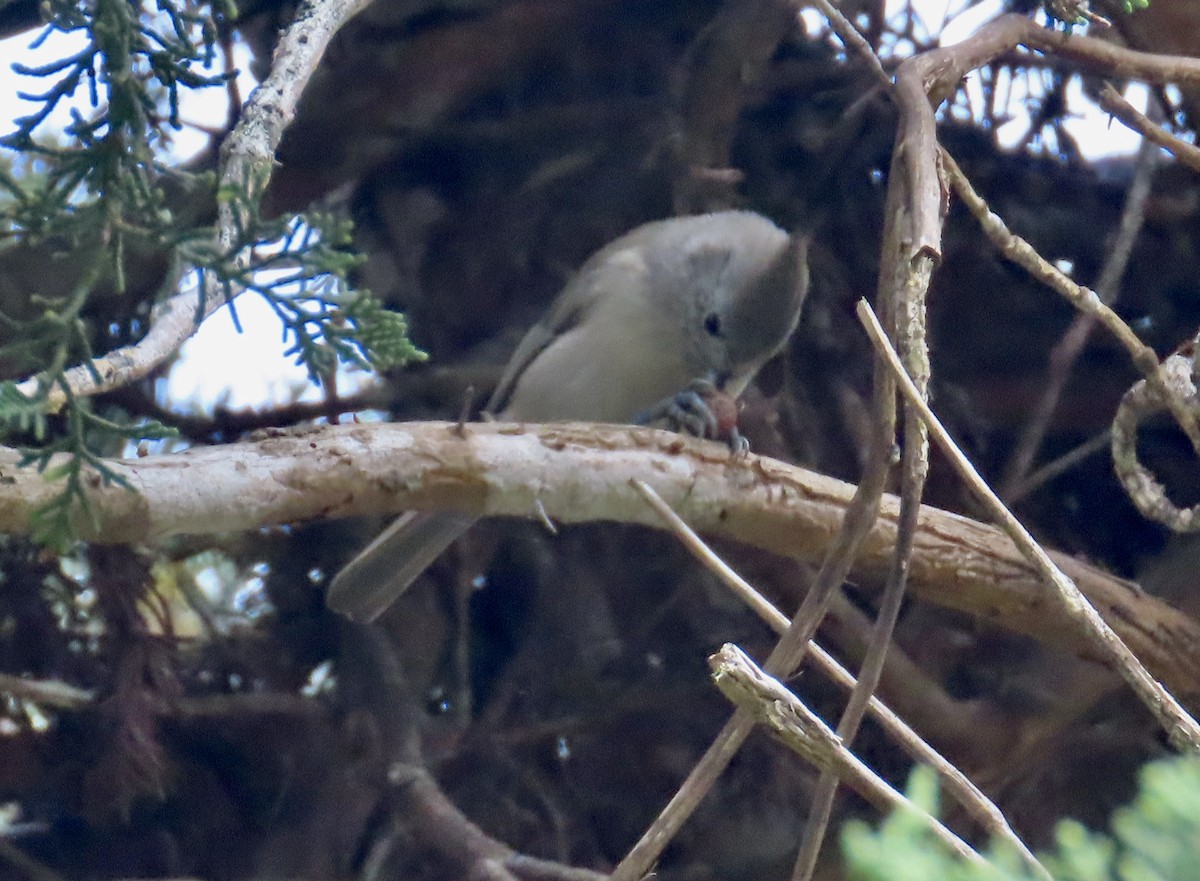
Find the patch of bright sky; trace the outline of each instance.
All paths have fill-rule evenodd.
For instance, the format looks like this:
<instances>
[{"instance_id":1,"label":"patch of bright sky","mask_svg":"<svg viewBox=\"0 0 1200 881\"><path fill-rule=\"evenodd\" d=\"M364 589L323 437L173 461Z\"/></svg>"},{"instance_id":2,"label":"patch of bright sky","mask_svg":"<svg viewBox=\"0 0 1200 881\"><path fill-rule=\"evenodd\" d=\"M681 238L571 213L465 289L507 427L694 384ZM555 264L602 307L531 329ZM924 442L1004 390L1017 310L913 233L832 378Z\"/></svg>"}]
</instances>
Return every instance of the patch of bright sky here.
<instances>
[{"instance_id":1,"label":"patch of bright sky","mask_svg":"<svg viewBox=\"0 0 1200 881\"><path fill-rule=\"evenodd\" d=\"M1076 142L1084 158L1091 160L1134 154L1141 138L1120 123L1112 122L1084 92L1079 77L1072 77L1067 86L1069 117L1062 126ZM966 0L917 0L912 5L915 18L914 29L918 35L938 34L940 45L949 46L968 38L982 25L1003 12L1002 0L986 0L972 4ZM1004 122L996 131L997 142L1004 148L1017 148L1026 134L1028 118L1024 108L1032 101L1044 95L1047 81L1037 74L1010 76L1006 70L999 75L998 90L1005 97ZM979 73L974 71L966 77L965 91L972 111L977 111L986 104ZM1131 104L1144 112L1148 102L1149 90L1141 84L1131 84L1124 93ZM908 13L908 0L886 0L885 15L890 22ZM810 32L824 28L824 19L817 10L807 9L802 14ZM911 55L912 45L899 44L885 47L895 56Z\"/></svg>"},{"instance_id":2,"label":"patch of bright sky","mask_svg":"<svg viewBox=\"0 0 1200 881\"><path fill-rule=\"evenodd\" d=\"M161 401L183 409L209 411L217 404L234 408L319 398L320 390L309 381L305 370L283 354L287 347L277 317L260 297L250 294L237 299L238 317L244 333L238 334L227 308L214 313L187 344L157 395ZM29 48L35 35L26 33L0 42L0 131L8 131L12 120L29 113L34 106L17 98L18 92L38 93L46 89L49 81L20 76L10 69L14 60L33 67L78 51L83 45L82 36L53 33L36 51ZM1064 124L1088 159L1130 153L1136 149L1138 138L1118 123L1110 125L1105 115L1083 93L1076 78L1068 93L1071 111L1078 115ZM196 91L181 89L181 120L188 124L171 136L170 155L179 162L207 146L208 134L195 126L217 128L224 123L227 93L220 87ZM1000 0L987 0L969 8L962 0L921 0L915 5L925 32L941 31L942 44L950 45L966 37L1001 10ZM996 133L1003 146L1015 146L1025 132L1024 101L1043 87L1040 78L1019 76L1002 85L1006 90L1011 84L1010 118ZM248 73L249 52L239 43L235 54L242 96L248 96L254 84ZM973 107L984 106L978 74L968 76L967 93ZM48 126L60 129L71 120L66 106L61 106L49 119ZM1147 90L1136 85L1125 94L1137 106L1145 108ZM344 392L364 381L360 373L352 373L338 380ZM815 32L824 22L811 8L803 13L810 32ZM904 0L889 0L886 9L889 20L905 8ZM76 97L75 105L87 114L85 86Z\"/></svg>"},{"instance_id":3,"label":"patch of bright sky","mask_svg":"<svg viewBox=\"0 0 1200 881\"><path fill-rule=\"evenodd\" d=\"M265 300L253 293L236 299L237 316L243 332L238 332L228 306L214 313L185 345L178 360L156 390L156 397L160 402L167 401L174 406L209 413L216 405L233 410L261 406L264 402L277 403L317 399L320 390L310 382L306 370L283 356L287 344L282 335L282 325Z\"/></svg>"},{"instance_id":4,"label":"patch of bright sky","mask_svg":"<svg viewBox=\"0 0 1200 881\"><path fill-rule=\"evenodd\" d=\"M57 75L43 78L19 74L11 67L15 62L33 68L81 51L87 45L83 31L68 33L52 30L36 49L31 47L41 32L35 31L0 40L0 121L0 131L6 133L12 128L12 121L37 109L41 103L20 98L20 93L37 94L45 91L58 79ZM170 132L167 154L179 162L194 155L207 145L210 136L198 127L219 128L225 116L227 96L224 88L218 86L199 90L179 89L182 130ZM73 98L62 100L44 124L47 132L61 130L71 122L70 109L75 108L86 117L91 112L87 85L84 81ZM254 85L254 79L246 72L250 58L248 49L240 43L235 48L235 62L240 73L238 84L244 96ZM207 74L220 73L222 62L218 51L213 68L202 70Z\"/></svg>"},{"instance_id":5,"label":"patch of bright sky","mask_svg":"<svg viewBox=\"0 0 1200 881\"><path fill-rule=\"evenodd\" d=\"M1074 140L1085 158L1095 159L1135 153L1141 138L1121 123L1109 120L1107 116L1084 91L1080 77L1070 78L1066 93L1069 115L1062 126ZM1004 148L1017 148L1026 134L1028 126L1025 114L1011 110L1026 106L1026 102L1044 95L1047 78L1034 75L1011 76L1008 71L1001 71L997 87L1007 93L1010 119L997 129L996 138ZM952 17L941 33L941 45L953 45L967 38L983 24L1003 11L1001 0L986 0ZM1149 89L1141 84L1131 84L1124 92L1126 100L1144 113L1149 100ZM981 107L986 103L978 72L972 72L966 79L966 92L973 107Z\"/></svg>"},{"instance_id":6,"label":"patch of bright sky","mask_svg":"<svg viewBox=\"0 0 1200 881\"><path fill-rule=\"evenodd\" d=\"M20 92L35 94L45 91L53 80L22 76L12 69L12 64L18 62L31 67L70 55L81 50L86 42L81 34L66 34L52 31L38 50L30 50L33 34L23 34L0 41L0 57L7 60L0 67L0 126L5 133L11 130L13 121L29 114L38 107L35 103L22 100L19 96ZM66 102L62 102L49 118L46 124L49 129L60 130L71 122Z\"/></svg>"}]
</instances>

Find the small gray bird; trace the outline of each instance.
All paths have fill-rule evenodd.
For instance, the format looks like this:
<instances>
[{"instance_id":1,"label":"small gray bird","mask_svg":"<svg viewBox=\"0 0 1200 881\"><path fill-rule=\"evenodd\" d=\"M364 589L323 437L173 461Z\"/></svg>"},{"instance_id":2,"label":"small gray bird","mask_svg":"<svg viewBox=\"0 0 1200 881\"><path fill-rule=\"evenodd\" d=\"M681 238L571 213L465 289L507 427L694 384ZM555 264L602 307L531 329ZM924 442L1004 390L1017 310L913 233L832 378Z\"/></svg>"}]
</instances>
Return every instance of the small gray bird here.
<instances>
[{"instance_id":1,"label":"small gray bird","mask_svg":"<svg viewBox=\"0 0 1200 881\"><path fill-rule=\"evenodd\" d=\"M529 422L582 421L617 423L652 422L666 414L689 426L712 420L690 418L704 403L686 391L700 381L736 398L762 365L783 347L798 321L807 288L807 236L790 236L762 215L743 211L729 211L650 222L620 237L591 256L565 287L545 317L528 331L508 363L487 408L501 420ZM329 607L357 621L368 623L384 611L476 518L457 514L405 512L335 577L326 596Z\"/></svg>"}]
</instances>

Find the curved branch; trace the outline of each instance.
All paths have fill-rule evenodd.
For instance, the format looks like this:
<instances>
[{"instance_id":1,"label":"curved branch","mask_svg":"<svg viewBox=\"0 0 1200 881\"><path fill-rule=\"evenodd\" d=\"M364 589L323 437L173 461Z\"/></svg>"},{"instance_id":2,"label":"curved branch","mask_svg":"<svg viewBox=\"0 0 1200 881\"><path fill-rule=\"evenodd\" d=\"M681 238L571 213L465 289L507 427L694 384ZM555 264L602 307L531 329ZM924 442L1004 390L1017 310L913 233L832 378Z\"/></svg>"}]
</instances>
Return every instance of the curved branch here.
<instances>
[{"instance_id":1,"label":"curved branch","mask_svg":"<svg viewBox=\"0 0 1200 881\"><path fill-rule=\"evenodd\" d=\"M662 526L629 480L644 480L698 532L728 537L771 552L812 563L821 561L855 491L850 484L760 456L732 457L726 447L656 430L618 426L407 423L335 426L276 433L254 441L112 464L137 492L97 485L90 491L96 525L80 516L80 532L98 542L135 542L176 534L210 534L325 518L397 512L409 508L452 510L484 516L537 516L538 506L562 522L614 521ZM923 505L911 568L911 590L925 601L966 612L1065 649L1090 656L1087 643L1009 539L997 528ZM1052 556L1153 674L1182 696L1200 692L1200 623L1124 581L1063 554ZM17 453L0 450L0 531L27 533L29 513L57 490L33 469L16 469ZM887 577L899 508L898 498L885 496L880 514L853 569L854 581L867 586L881 586Z\"/></svg>"}]
</instances>

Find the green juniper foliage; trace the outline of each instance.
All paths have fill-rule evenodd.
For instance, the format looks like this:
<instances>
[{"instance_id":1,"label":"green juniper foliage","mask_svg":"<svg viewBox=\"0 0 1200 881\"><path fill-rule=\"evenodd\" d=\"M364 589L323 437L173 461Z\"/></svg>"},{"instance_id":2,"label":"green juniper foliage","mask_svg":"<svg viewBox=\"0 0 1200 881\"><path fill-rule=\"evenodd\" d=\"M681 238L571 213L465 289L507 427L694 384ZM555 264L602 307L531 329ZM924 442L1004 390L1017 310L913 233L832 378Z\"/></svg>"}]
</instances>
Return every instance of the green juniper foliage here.
<instances>
[{"instance_id":1,"label":"green juniper foliage","mask_svg":"<svg viewBox=\"0 0 1200 881\"><path fill-rule=\"evenodd\" d=\"M316 378L328 377L340 361L378 370L424 357L409 341L403 317L384 309L367 291L354 289L345 279L358 260L350 250L350 224L328 213L267 221L258 210L261 180L215 193L216 177L166 167L160 155L179 121L180 90L219 87L231 76L213 71L221 32L236 15L231 0L83 0L48 0L41 6L50 21L33 46L38 47L55 31L83 36L84 46L70 55L36 67L13 65L18 72L46 83L39 93L21 95L35 106L0 142L0 260L52 260L64 271L38 275L0 305L0 367L8 377L36 376L36 391L26 395L12 382L0 382L0 441L24 447L26 459L63 484L61 494L34 519L37 538L59 546L71 540L74 510L88 511L83 478L89 468L105 482L121 481L101 458L132 440L167 437L171 431L159 423L97 412L87 399L71 394L63 370L119 345L137 342L149 315L146 291L131 290L127 274L132 260L155 256L172 266L160 296L176 294L180 284L206 284L229 299L244 288L264 296L284 324L291 354ZM235 241L221 249L208 222L215 199L231 205L237 226ZM62 132L46 132L51 112L72 103L70 124ZM80 96L86 96L87 113L79 110Z\"/></svg>"},{"instance_id":2,"label":"green juniper foliage","mask_svg":"<svg viewBox=\"0 0 1200 881\"><path fill-rule=\"evenodd\" d=\"M1063 23L1069 31L1072 25L1083 24L1093 20L1104 24L1104 20L1095 15L1091 10L1089 0L1044 0L1044 7L1050 18ZM1125 15L1149 7L1149 0L1121 0L1121 10Z\"/></svg>"},{"instance_id":3,"label":"green juniper foliage","mask_svg":"<svg viewBox=\"0 0 1200 881\"><path fill-rule=\"evenodd\" d=\"M265 219L260 215L258 202L246 195L260 187L227 188L218 193L218 198L236 203L232 212L237 234L233 247L223 251L215 245L211 235L199 235L179 244L176 252L188 264L197 267L200 285L211 275L227 300L240 288L260 294L279 318L292 342L285 353L307 367L310 377L316 382L330 375L340 361L367 369L385 369L425 357L407 338L407 326L402 316L385 309L373 295L346 284L346 276L363 259L350 249L352 228L348 220L332 213L312 212L296 218ZM239 265L235 256L248 247L254 256L247 265Z\"/></svg>"},{"instance_id":4,"label":"green juniper foliage","mask_svg":"<svg viewBox=\"0 0 1200 881\"><path fill-rule=\"evenodd\" d=\"M1200 875L1200 758L1185 756L1152 762L1141 770L1139 792L1133 803L1114 813L1111 836L1091 833L1076 821L1062 821L1056 831L1057 850L1040 858L1057 881L1191 881ZM889 816L876 830L861 822L848 824L841 842L851 877L859 881L1032 881L1035 876L1010 849L997 847L988 856L988 867L965 862L941 847L921 820L910 812L902 811ZM932 772L923 767L913 774L909 798L931 812L936 812L936 784Z\"/></svg>"}]
</instances>

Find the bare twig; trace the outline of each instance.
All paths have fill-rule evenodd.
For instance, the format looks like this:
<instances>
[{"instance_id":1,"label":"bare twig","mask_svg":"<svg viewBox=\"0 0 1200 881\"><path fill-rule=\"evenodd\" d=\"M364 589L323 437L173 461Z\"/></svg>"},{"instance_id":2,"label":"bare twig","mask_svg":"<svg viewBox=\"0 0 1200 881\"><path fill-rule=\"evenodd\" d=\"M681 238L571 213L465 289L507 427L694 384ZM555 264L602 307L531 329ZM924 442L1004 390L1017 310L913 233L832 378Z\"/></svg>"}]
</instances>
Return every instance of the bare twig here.
<instances>
[{"instance_id":1,"label":"bare twig","mask_svg":"<svg viewBox=\"0 0 1200 881\"><path fill-rule=\"evenodd\" d=\"M1196 450L1200 452L1200 422L1194 409L1171 388L1154 351L1143 343L1129 326L1090 289L1077 284L1038 254L1029 243L1012 233L998 216L991 211L949 154L942 150L943 162L955 191L979 222L985 233L1006 257L1024 268L1033 276L1070 301L1082 314L1094 316L1125 348L1133 363L1164 402L1172 416L1188 436Z\"/></svg>"},{"instance_id":2,"label":"bare twig","mask_svg":"<svg viewBox=\"0 0 1200 881\"><path fill-rule=\"evenodd\" d=\"M909 810L923 820L939 841L963 858L980 865L987 865L985 860L939 821L914 804L880 778L856 757L824 722L779 682L761 669L738 647L728 643L708 660L714 681L725 696L740 709L749 713L791 749L819 768L835 774L881 811Z\"/></svg>"},{"instance_id":3,"label":"bare twig","mask_svg":"<svg viewBox=\"0 0 1200 881\"><path fill-rule=\"evenodd\" d=\"M1050 369L1044 388L1006 469L1000 485L1000 495L1011 503L1013 492L1029 472L1075 364L1082 353L1097 319L1094 313L1079 312L1051 351L1049 359ZM1128 190L1115 237L1111 244L1095 290L1101 304L1111 307L1119 297L1121 280L1144 222L1145 206L1150 194L1154 171L1157 167L1158 149L1149 139L1143 139L1137 155L1134 174Z\"/></svg>"},{"instance_id":4,"label":"bare twig","mask_svg":"<svg viewBox=\"0 0 1200 881\"><path fill-rule=\"evenodd\" d=\"M939 252L945 202L938 197L931 212L929 194L940 196L940 182L913 173L921 168L904 160L904 154L913 150L933 150L937 140L925 114L903 112L907 96L897 94L876 53L844 16L825 2L819 6L846 46L861 57L902 111L889 181L878 291L891 331L895 334L911 374L924 386L928 383L929 369L925 319L925 298ZM848 743L852 741L878 683L905 592L910 559L927 469L928 442L922 422L911 408L906 408L900 515L890 569L880 607L859 678L838 725L838 734ZM792 877L794 881L810 881L832 812L838 776L824 771L814 794ZM875 417L894 435L894 402L882 397L890 387L877 363Z\"/></svg>"},{"instance_id":5,"label":"bare twig","mask_svg":"<svg viewBox=\"0 0 1200 881\"><path fill-rule=\"evenodd\" d=\"M945 791L994 837L1008 841L1026 860L1038 877L1050 881L1050 876L1012 829L998 807L957 768L925 741L902 719L876 697L871 696L866 703L870 713L911 758L932 768L941 780ZM687 549L778 634L786 631L789 619L731 568L643 481L634 481L634 486ZM848 690L855 689L856 679L833 657L814 641L808 645L815 665L841 687Z\"/></svg>"},{"instance_id":6,"label":"bare twig","mask_svg":"<svg viewBox=\"0 0 1200 881\"><path fill-rule=\"evenodd\" d=\"M848 744L852 741L867 710L868 703L878 684L907 586L909 568L928 464L928 439L919 416L907 405L905 411L905 444L902 461L901 500L895 544L881 603L857 684L838 723L838 735ZM930 370L925 329L925 299L936 261L931 250L912 246L922 236L917 226L920 219L894 206L885 237L879 294L891 318L889 326L900 343L909 372L918 377L922 394L926 394ZM813 797L802 841L793 872L793 881L808 881L812 877L832 813L839 777L828 770L822 774ZM908 180L905 167L894 160L888 202L898 202L914 183ZM923 240L928 241L941 232L942 211L936 217L937 230L927 230ZM885 385L877 374L877 387Z\"/></svg>"},{"instance_id":7,"label":"bare twig","mask_svg":"<svg viewBox=\"0 0 1200 881\"><path fill-rule=\"evenodd\" d=\"M218 435L226 440L252 431L284 427L324 417L332 417L330 400L324 398L313 401L294 401L273 406L230 409L218 403L210 415L196 412L180 412L159 404L142 385L124 386L112 393L112 398L125 410L133 415L150 417L178 430L182 436L193 440L208 441ZM338 398L333 409L337 414L384 409L394 404L397 397L388 384L373 382L365 385L350 395Z\"/></svg>"},{"instance_id":8,"label":"bare twig","mask_svg":"<svg viewBox=\"0 0 1200 881\"><path fill-rule=\"evenodd\" d=\"M255 88L238 123L221 149L221 188L254 188L250 195L256 199L269 180L275 161L275 152L284 131L293 118L299 98L333 36L343 24L369 4L370 0L305 0L299 6L291 23L280 36L270 74ZM194 333L202 320L228 302L217 281L206 274L207 284L172 296L154 310L149 330L139 343L117 349L66 372L66 382L74 396L87 396L102 393L147 376ZM226 252L237 242L239 223L232 200L221 200L218 211L217 246ZM48 394L47 407L57 411L66 401L66 393L56 385ZM26 395L34 394L43 378L33 376L16 386ZM237 258L240 265L248 265L249 255L244 253Z\"/></svg>"},{"instance_id":9,"label":"bare twig","mask_svg":"<svg viewBox=\"0 0 1200 881\"><path fill-rule=\"evenodd\" d=\"M1146 140L1168 151L1183 164L1195 171L1200 171L1200 148L1169 133L1153 120L1141 113L1131 104L1110 84L1105 83L1098 97L1099 106L1105 111L1118 119L1128 127L1142 135Z\"/></svg>"},{"instance_id":10,"label":"bare twig","mask_svg":"<svg viewBox=\"0 0 1200 881\"><path fill-rule=\"evenodd\" d=\"M896 375L905 398L919 407L935 439L968 486L985 505L1054 591L1060 605L1095 648L1123 677L1163 727L1172 743L1179 749L1200 752L1200 727L1168 691L1150 675L1141 662L1089 603L1072 580L1060 570L981 478L947 433L904 372L903 367L866 302L860 300L857 312L877 351L885 355Z\"/></svg>"},{"instance_id":11,"label":"bare twig","mask_svg":"<svg viewBox=\"0 0 1200 881\"><path fill-rule=\"evenodd\" d=\"M961 79L970 71L992 62L1020 45L1077 62L1081 68L1114 77L1140 79L1154 83L1173 82L1180 85L1200 85L1200 59L1136 52L1094 38L1050 30L1017 13L997 17L961 43L920 53L901 64L896 74L896 96L901 108L901 134L906 143L903 157L914 185L911 195L911 210L917 219L934 217L942 196L937 185L939 156L936 150L934 109L955 92ZM922 222L917 229L927 228Z\"/></svg>"},{"instance_id":12,"label":"bare twig","mask_svg":"<svg viewBox=\"0 0 1200 881\"><path fill-rule=\"evenodd\" d=\"M1068 452L1033 471L1026 478L1016 485L1005 500L1011 505L1015 504L1039 488L1077 465L1081 462L1110 446L1111 440L1111 431L1106 429Z\"/></svg>"},{"instance_id":13,"label":"bare twig","mask_svg":"<svg viewBox=\"0 0 1200 881\"><path fill-rule=\"evenodd\" d=\"M174 698L155 697L154 709L161 716L185 719L263 715L308 716L326 712L321 703L297 694L274 692L250 692L241 694L204 695ZM96 692L55 680L36 680L0 673L0 692L52 709L70 712L86 711L95 707L99 699Z\"/></svg>"},{"instance_id":14,"label":"bare twig","mask_svg":"<svg viewBox=\"0 0 1200 881\"><path fill-rule=\"evenodd\" d=\"M846 47L862 59L882 86L890 91L892 84L891 76L884 69L879 57L868 41L858 30L851 21L827 0L812 0L811 6L825 16L831 27Z\"/></svg>"},{"instance_id":15,"label":"bare twig","mask_svg":"<svg viewBox=\"0 0 1200 881\"><path fill-rule=\"evenodd\" d=\"M932 219L940 208L942 195L937 185L939 161L949 171L953 184L993 240L1009 258L1026 267L1034 276L1071 300L1084 313L1094 313L1130 352L1135 365L1170 403L1170 411L1196 449L1200 453L1200 420L1183 402L1170 396L1162 380L1156 356L1089 290L1077 286L1046 262L1026 243L1011 235L1000 219L990 213L946 153L936 147L933 108L951 94L966 73L1021 45L1071 58L1084 67L1114 76L1137 78L1156 83L1173 82L1182 85L1200 84L1200 59L1153 55L1120 48L1088 37L1070 36L1045 29L1018 15L1004 15L981 27L972 37L951 47L925 52L903 63L896 73L896 96L901 108L900 131L906 146L902 153L912 182L910 203L919 231L936 228ZM936 249L936 242L917 238L916 244Z\"/></svg>"},{"instance_id":16,"label":"bare twig","mask_svg":"<svg viewBox=\"0 0 1200 881\"><path fill-rule=\"evenodd\" d=\"M906 406L906 426L900 515L891 566L857 682L838 722L837 735L847 746L853 742L882 676L885 661L906 591L909 562L912 553L920 505L928 464L926 435ZM793 881L808 881L812 878L832 813L840 776L832 770L823 770L811 801L803 838L793 872Z\"/></svg>"}]
</instances>

